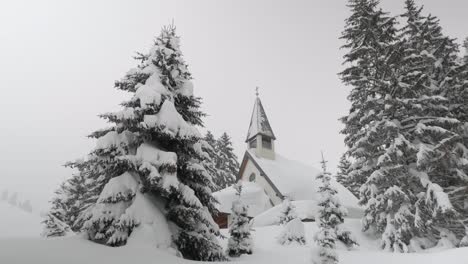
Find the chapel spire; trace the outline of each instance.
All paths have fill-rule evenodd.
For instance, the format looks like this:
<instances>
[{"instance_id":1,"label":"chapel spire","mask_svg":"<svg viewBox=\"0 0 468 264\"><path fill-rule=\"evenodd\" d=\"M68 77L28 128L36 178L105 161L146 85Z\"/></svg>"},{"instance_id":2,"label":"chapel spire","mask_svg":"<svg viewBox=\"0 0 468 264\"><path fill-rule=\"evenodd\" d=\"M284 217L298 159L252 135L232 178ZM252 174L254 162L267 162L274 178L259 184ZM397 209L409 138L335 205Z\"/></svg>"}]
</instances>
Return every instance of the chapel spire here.
<instances>
[{"instance_id":1,"label":"chapel spire","mask_svg":"<svg viewBox=\"0 0 468 264\"><path fill-rule=\"evenodd\" d=\"M257 155L272 159L274 159L274 141L276 138L274 134L260 99L258 91L258 87L256 87L256 98L251 118L249 129L247 134L246 143L248 143L248 148L256 150Z\"/></svg>"}]
</instances>

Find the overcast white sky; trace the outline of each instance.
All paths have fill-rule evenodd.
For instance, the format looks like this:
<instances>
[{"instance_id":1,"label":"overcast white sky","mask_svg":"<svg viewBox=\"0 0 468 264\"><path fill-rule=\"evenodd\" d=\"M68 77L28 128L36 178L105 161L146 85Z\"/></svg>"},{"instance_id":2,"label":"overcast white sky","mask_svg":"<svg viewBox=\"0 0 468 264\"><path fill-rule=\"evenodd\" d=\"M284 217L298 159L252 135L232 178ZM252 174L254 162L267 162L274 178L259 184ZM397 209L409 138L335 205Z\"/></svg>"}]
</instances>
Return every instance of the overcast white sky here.
<instances>
[{"instance_id":1,"label":"overcast white sky","mask_svg":"<svg viewBox=\"0 0 468 264\"><path fill-rule=\"evenodd\" d=\"M233 137L237 154L241 157L245 149L244 143L255 96L255 86L260 86L261 98L277 138L276 148L284 156L317 166L322 149L333 170L344 148L343 137L338 133L342 126L337 119L348 111L347 91L336 75L342 68L339 36L348 12L344 0L322 1L303 0L273 1L269 0L195 1L63 1L16 0L0 2L0 114L1 120L0 139L0 189L8 188L20 192L43 207L60 181L70 176L71 171L62 167L65 162L84 156L93 146L94 142L86 138L89 133L107 125L96 116L100 113L119 109L118 103L130 96L114 89L112 83L137 63L131 59L135 51L146 51L162 26L174 20L182 39L182 50L193 74L196 94L204 98L204 110L210 115L206 120L206 126L217 136L225 130ZM460 40L468 34L467 0L418 0L432 13L440 18L446 33ZM403 0L383 0L382 7L395 14L402 12Z\"/></svg>"}]
</instances>

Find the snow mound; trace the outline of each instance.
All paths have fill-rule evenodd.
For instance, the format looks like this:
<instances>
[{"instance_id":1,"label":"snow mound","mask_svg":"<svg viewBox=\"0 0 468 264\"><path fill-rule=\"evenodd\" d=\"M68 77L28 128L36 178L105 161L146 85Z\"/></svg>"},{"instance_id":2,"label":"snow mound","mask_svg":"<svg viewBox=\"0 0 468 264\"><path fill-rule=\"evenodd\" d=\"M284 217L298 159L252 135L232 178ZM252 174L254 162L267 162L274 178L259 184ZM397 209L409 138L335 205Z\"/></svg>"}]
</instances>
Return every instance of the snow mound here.
<instances>
[{"instance_id":1,"label":"snow mound","mask_svg":"<svg viewBox=\"0 0 468 264\"><path fill-rule=\"evenodd\" d=\"M168 223L164 214L163 204L158 202L156 199L152 199L151 196L138 192L132 204L121 218L122 221L126 218L131 219L138 219L139 225L133 231L127 242L127 246L153 245L159 248L164 249L169 248L172 241Z\"/></svg>"},{"instance_id":2,"label":"snow mound","mask_svg":"<svg viewBox=\"0 0 468 264\"><path fill-rule=\"evenodd\" d=\"M268 196L264 192L263 188L257 184L252 182L243 182L242 186L242 190L241 199L242 203L248 206L248 216L253 217L263 212L271 207ZM219 202L217 209L221 212L227 213L231 213L232 204L237 198L236 191L233 186L224 189L217 192L213 193L213 195Z\"/></svg>"},{"instance_id":3,"label":"snow mound","mask_svg":"<svg viewBox=\"0 0 468 264\"><path fill-rule=\"evenodd\" d=\"M310 200L301 200L297 201L293 201L291 202L294 207L298 217L300 219L303 221L315 221L315 217L318 212L318 201ZM279 220L283 204L279 204L256 216L253 220L253 226L256 227L275 225L279 225ZM362 216L362 210L358 209L348 210L348 214L345 218L353 218L360 219Z\"/></svg>"},{"instance_id":4,"label":"snow mound","mask_svg":"<svg viewBox=\"0 0 468 264\"><path fill-rule=\"evenodd\" d=\"M41 264L95 264L110 263L114 264L145 263L182 264L195 262L175 257L175 251L158 249L151 245L142 243L129 245L121 247L110 247L94 243L79 236L44 240L40 238L30 238L0 239L0 263L28 264L32 263ZM388 264L435 264L439 263L456 264L466 264L468 257L468 248L460 248L447 250L429 251L424 251L420 253L396 254L380 251L378 240L360 231L361 225L359 220L346 218L344 226L354 234L361 246L357 249L348 251L345 245L337 244L337 251L341 264L371 263ZM306 245L291 245L285 246L278 244L276 239L282 230L281 226L258 227L251 233L254 240L253 255L244 255L239 258L233 259L231 263L256 264L281 264L285 263L304 264L311 264L311 250L316 248L312 235L318 230L316 223L305 223ZM222 231L224 235L228 236L227 229ZM225 247L227 239L222 241Z\"/></svg>"},{"instance_id":5,"label":"snow mound","mask_svg":"<svg viewBox=\"0 0 468 264\"><path fill-rule=\"evenodd\" d=\"M5 201L0 201L0 238L10 238L39 237L42 231L43 227L41 223L43 220L40 216L24 211L19 208L9 204ZM2 262L0 259L0 263L13 263L11 262Z\"/></svg>"}]
</instances>

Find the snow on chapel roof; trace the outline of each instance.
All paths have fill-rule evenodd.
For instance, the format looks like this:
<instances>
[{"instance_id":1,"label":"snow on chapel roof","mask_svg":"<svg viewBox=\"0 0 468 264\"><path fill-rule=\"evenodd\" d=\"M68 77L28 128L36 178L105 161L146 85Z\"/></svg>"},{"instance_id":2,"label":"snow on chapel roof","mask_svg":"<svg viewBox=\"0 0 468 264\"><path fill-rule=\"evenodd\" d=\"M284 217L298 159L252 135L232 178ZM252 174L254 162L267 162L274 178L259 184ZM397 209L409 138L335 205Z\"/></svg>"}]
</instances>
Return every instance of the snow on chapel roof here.
<instances>
[{"instance_id":1,"label":"snow on chapel roof","mask_svg":"<svg viewBox=\"0 0 468 264\"><path fill-rule=\"evenodd\" d=\"M267 178L281 195L290 197L293 200L312 200L317 201L320 199L318 189L321 184L315 177L321 172L313 167L294 160L290 160L278 154L276 154L275 160L267 159L256 156L256 154L249 149L246 153L247 158L248 156L261 171L265 178ZM338 192L338 196L342 204L348 209L352 208L359 209L358 200L350 191L334 179L332 179L331 184Z\"/></svg>"},{"instance_id":2,"label":"snow on chapel roof","mask_svg":"<svg viewBox=\"0 0 468 264\"><path fill-rule=\"evenodd\" d=\"M253 110L250 124L249 129L247 135L246 142L253 138L257 135L259 134L267 136L276 139L270 124L268 120L267 116L263 107L260 99L257 94L257 96Z\"/></svg>"}]
</instances>

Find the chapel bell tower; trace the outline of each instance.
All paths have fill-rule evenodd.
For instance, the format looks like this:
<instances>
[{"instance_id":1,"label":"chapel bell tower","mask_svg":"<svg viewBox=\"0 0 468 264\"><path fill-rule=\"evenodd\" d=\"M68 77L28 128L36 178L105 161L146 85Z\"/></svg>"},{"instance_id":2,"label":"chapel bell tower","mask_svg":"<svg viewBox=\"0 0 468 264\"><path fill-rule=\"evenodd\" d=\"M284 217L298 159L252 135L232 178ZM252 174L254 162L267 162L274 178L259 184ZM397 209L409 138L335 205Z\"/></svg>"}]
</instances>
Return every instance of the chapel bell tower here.
<instances>
[{"instance_id":1,"label":"chapel bell tower","mask_svg":"<svg viewBox=\"0 0 468 264\"><path fill-rule=\"evenodd\" d=\"M247 135L246 141L248 149L254 153L258 157L274 160L275 158L275 151L274 142L276 138L274 134L258 94L258 86L256 89L256 98L251 119L249 129Z\"/></svg>"}]
</instances>

